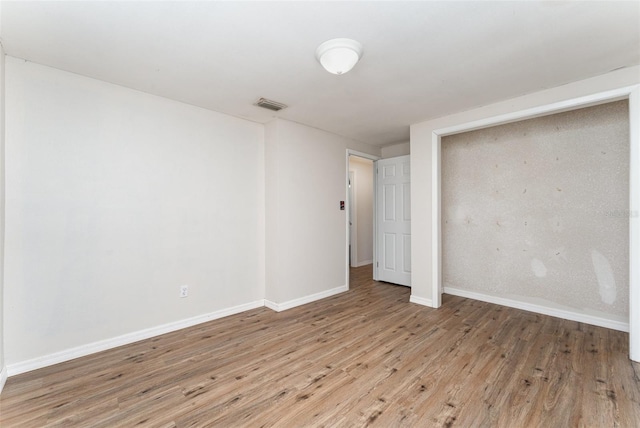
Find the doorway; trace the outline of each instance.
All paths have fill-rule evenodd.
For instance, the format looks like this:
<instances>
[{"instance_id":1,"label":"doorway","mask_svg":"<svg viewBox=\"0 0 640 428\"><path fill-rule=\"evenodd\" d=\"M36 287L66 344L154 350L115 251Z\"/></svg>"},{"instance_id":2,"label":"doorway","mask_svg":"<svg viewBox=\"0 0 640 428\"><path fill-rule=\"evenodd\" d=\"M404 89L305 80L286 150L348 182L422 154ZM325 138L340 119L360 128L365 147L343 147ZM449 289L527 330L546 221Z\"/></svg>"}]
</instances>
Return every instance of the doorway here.
<instances>
[{"instance_id":1,"label":"doorway","mask_svg":"<svg viewBox=\"0 0 640 428\"><path fill-rule=\"evenodd\" d=\"M346 262L347 284L349 283L349 270L353 268L371 269L370 278L373 278L373 266L375 255L375 186L374 161L379 158L368 155L347 151L347 217L347 234L346 238L347 244L347 258Z\"/></svg>"},{"instance_id":2,"label":"doorway","mask_svg":"<svg viewBox=\"0 0 640 428\"><path fill-rule=\"evenodd\" d=\"M356 156L349 156L349 181L348 185L350 234L349 238L350 254L350 267L358 267L373 264L374 242L374 230L373 215L374 207L373 200L374 188L373 161Z\"/></svg>"}]
</instances>

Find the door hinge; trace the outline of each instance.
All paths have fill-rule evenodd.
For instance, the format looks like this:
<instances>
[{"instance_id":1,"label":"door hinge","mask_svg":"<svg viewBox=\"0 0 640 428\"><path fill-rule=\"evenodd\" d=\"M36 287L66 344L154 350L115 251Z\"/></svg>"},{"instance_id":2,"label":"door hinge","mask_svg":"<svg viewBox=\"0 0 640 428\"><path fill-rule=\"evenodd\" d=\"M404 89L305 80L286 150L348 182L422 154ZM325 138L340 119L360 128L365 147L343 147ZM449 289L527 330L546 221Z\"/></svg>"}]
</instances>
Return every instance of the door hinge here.
<instances>
[{"instance_id":1,"label":"door hinge","mask_svg":"<svg viewBox=\"0 0 640 428\"><path fill-rule=\"evenodd\" d=\"M376 267L379 267L379 262L376 262Z\"/></svg>"}]
</instances>

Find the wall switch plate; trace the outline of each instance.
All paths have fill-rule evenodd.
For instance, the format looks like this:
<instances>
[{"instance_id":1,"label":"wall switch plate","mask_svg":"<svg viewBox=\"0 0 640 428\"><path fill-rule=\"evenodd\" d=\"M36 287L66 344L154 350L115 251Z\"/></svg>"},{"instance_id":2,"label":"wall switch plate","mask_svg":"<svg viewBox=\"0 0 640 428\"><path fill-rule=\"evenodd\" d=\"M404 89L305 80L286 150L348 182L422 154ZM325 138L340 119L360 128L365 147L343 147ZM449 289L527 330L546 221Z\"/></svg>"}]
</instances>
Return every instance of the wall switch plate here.
<instances>
[{"instance_id":1,"label":"wall switch plate","mask_svg":"<svg viewBox=\"0 0 640 428\"><path fill-rule=\"evenodd\" d=\"M181 287L180 285L180 290L179 297L183 298L188 296L188 285L182 285Z\"/></svg>"}]
</instances>

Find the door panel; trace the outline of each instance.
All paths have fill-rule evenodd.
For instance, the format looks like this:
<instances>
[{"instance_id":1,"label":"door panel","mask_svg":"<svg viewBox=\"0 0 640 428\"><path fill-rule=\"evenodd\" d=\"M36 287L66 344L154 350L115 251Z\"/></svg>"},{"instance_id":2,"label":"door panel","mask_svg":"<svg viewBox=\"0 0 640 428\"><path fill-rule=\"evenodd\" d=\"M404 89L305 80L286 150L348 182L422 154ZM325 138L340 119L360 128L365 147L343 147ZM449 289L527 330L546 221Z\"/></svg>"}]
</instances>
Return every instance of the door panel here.
<instances>
[{"instance_id":1,"label":"door panel","mask_svg":"<svg viewBox=\"0 0 640 428\"><path fill-rule=\"evenodd\" d=\"M383 167L383 178L390 178L395 177L396 173L396 165L386 165L384 166Z\"/></svg>"},{"instance_id":2,"label":"door panel","mask_svg":"<svg viewBox=\"0 0 640 428\"><path fill-rule=\"evenodd\" d=\"M384 249L383 266L385 270L395 270L396 263L395 259L396 251L396 235L391 233L384 233Z\"/></svg>"},{"instance_id":3,"label":"door panel","mask_svg":"<svg viewBox=\"0 0 640 428\"><path fill-rule=\"evenodd\" d=\"M409 155L377 161L376 166L378 182L378 195L376 208L378 221L377 228L377 236L380 237L377 253L378 258L377 271L377 279L383 281L409 286L411 282L411 240L410 165Z\"/></svg>"},{"instance_id":4,"label":"door panel","mask_svg":"<svg viewBox=\"0 0 640 428\"><path fill-rule=\"evenodd\" d=\"M395 201L396 185L384 185L384 195L383 199L384 215L383 220L387 222L395 222L396 218L395 219L396 212L395 205L396 205Z\"/></svg>"}]
</instances>

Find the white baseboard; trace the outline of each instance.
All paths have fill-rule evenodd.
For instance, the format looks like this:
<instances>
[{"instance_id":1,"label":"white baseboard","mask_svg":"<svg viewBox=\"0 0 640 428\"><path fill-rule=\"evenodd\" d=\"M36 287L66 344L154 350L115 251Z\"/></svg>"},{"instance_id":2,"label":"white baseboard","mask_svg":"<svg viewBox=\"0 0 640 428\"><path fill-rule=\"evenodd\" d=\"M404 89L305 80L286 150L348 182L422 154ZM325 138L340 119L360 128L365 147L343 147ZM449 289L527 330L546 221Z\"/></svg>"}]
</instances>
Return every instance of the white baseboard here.
<instances>
[{"instance_id":1,"label":"white baseboard","mask_svg":"<svg viewBox=\"0 0 640 428\"><path fill-rule=\"evenodd\" d=\"M360 267L372 264L374 262L371 260L367 260L365 261L357 262L352 266L355 267Z\"/></svg>"},{"instance_id":2,"label":"white baseboard","mask_svg":"<svg viewBox=\"0 0 640 428\"><path fill-rule=\"evenodd\" d=\"M0 393L1 393L3 389L6 382L8 376L7 373L7 368L4 366L3 366L0 371Z\"/></svg>"},{"instance_id":3,"label":"white baseboard","mask_svg":"<svg viewBox=\"0 0 640 428\"><path fill-rule=\"evenodd\" d=\"M29 360L8 365L2 372L3 376L12 376L85 356L120 346L125 345L199 324L243 312L249 310L265 306L264 300L256 301L220 310L210 313L178 321L100 341L58 352Z\"/></svg>"},{"instance_id":4,"label":"white baseboard","mask_svg":"<svg viewBox=\"0 0 640 428\"><path fill-rule=\"evenodd\" d=\"M424 306L433 307L432 300L417 296L411 294L410 298L410 302L413 303L419 304Z\"/></svg>"},{"instance_id":5,"label":"white baseboard","mask_svg":"<svg viewBox=\"0 0 640 428\"><path fill-rule=\"evenodd\" d=\"M277 303L265 299L265 306L275 311L279 312L309 303L322 299L344 292L348 291L348 285L344 285L339 287L338 287L303 297L285 302L281 303Z\"/></svg>"},{"instance_id":6,"label":"white baseboard","mask_svg":"<svg viewBox=\"0 0 640 428\"><path fill-rule=\"evenodd\" d=\"M625 332L629 332L629 323L574 311L563 309L550 307L542 305L510 299L493 296L449 287L444 287L444 293L472 299L500 305L528 311L560 318L579 322Z\"/></svg>"},{"instance_id":7,"label":"white baseboard","mask_svg":"<svg viewBox=\"0 0 640 428\"><path fill-rule=\"evenodd\" d=\"M278 312L348 291L349 286L345 285L282 303L277 303L267 300L260 300L198 316L123 335L113 338L99 341L28 360L8 365L0 371L0 389L7 377L42 368L110 349L178 330L264 306Z\"/></svg>"}]
</instances>

